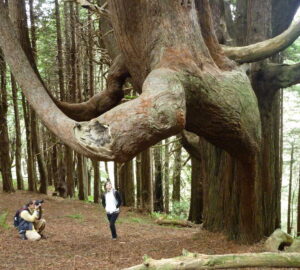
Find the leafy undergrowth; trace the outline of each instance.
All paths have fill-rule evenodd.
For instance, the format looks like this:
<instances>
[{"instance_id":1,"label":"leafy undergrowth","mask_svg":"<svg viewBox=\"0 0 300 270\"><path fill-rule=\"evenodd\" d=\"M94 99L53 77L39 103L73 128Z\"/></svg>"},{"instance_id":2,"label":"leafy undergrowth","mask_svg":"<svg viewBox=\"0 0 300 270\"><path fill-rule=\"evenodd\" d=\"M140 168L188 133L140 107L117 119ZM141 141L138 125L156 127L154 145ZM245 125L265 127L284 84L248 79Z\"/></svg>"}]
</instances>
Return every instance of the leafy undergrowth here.
<instances>
[{"instance_id":1,"label":"leafy undergrowth","mask_svg":"<svg viewBox=\"0 0 300 270\"><path fill-rule=\"evenodd\" d=\"M142 263L144 255L157 259L179 256L184 248L192 252L211 254L254 252L261 251L261 245L245 246L228 240L221 234L212 233L196 228L181 228L158 226L150 216L130 211L130 209L123 207L117 225L117 229L119 237L118 241L112 241L104 211L100 205L55 197L25 192L17 192L13 194L0 193L0 216L6 225L0 226L0 270L7 270L51 270L107 270L120 269ZM48 239L35 242L23 241L19 239L18 234L12 224L15 211L28 201L35 198L45 200L44 207L44 217L47 222L45 233Z\"/></svg>"}]
</instances>

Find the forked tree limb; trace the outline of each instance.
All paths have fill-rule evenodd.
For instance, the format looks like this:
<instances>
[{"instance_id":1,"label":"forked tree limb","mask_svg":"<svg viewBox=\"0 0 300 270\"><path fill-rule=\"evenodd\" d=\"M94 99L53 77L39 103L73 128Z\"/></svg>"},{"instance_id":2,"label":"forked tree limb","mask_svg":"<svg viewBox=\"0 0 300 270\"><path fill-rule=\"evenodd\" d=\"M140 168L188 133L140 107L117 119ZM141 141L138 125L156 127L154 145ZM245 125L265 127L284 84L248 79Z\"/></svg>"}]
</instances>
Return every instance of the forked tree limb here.
<instances>
[{"instance_id":1,"label":"forked tree limb","mask_svg":"<svg viewBox=\"0 0 300 270\"><path fill-rule=\"evenodd\" d=\"M300 63L298 63L293 65L281 64L268 64L263 67L260 73L263 77L267 84L269 84L273 89L277 89L289 87L296 84L300 83Z\"/></svg>"},{"instance_id":2,"label":"forked tree limb","mask_svg":"<svg viewBox=\"0 0 300 270\"><path fill-rule=\"evenodd\" d=\"M98 4L94 4L87 0L72 0L74 1L80 5L84 8L85 8L101 16L109 17L109 14L107 8L107 2L106 2L101 6L96 5Z\"/></svg>"},{"instance_id":3,"label":"forked tree limb","mask_svg":"<svg viewBox=\"0 0 300 270\"><path fill-rule=\"evenodd\" d=\"M263 268L276 267L295 268L300 267L300 253L252 253L236 254L214 255L196 254L185 252L183 256L175 258L157 260L151 259L146 259L144 263L139 265L128 268L124 268L123 270L166 270L164 269L173 270L186 269L190 270L209 269L230 269L250 267L259 267Z\"/></svg>"},{"instance_id":4,"label":"forked tree limb","mask_svg":"<svg viewBox=\"0 0 300 270\"><path fill-rule=\"evenodd\" d=\"M240 63L254 62L265 59L283 50L289 46L299 37L300 33L300 20L292 22L289 28L281 34L273 38L260 42L246 46L240 47L234 47L222 46L225 54L227 57Z\"/></svg>"}]
</instances>

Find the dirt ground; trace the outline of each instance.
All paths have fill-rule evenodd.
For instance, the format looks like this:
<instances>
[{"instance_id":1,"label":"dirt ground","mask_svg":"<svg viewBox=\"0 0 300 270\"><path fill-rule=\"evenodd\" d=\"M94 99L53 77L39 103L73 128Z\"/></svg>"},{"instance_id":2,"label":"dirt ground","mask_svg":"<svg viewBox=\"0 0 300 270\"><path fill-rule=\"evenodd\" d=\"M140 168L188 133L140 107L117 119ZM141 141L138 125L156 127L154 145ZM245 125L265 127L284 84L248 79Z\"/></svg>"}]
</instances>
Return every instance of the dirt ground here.
<instances>
[{"instance_id":1,"label":"dirt ground","mask_svg":"<svg viewBox=\"0 0 300 270\"><path fill-rule=\"evenodd\" d=\"M25 192L18 192L13 194L0 193L0 215L4 210L9 212L7 223L11 226L7 229L0 228L0 270L34 270L38 269L49 270L107 270L120 269L142 263L144 254L156 259L179 256L184 248L192 252L210 254L239 253L248 252L258 252L262 250L261 244L251 246L239 245L235 242L229 241L221 234L208 232L199 228L185 228L163 227L154 223L154 220L147 216L130 211L123 207L116 227L119 237L117 241L112 241L106 217L101 206L91 203ZM44 217L47 222L45 233L49 239L33 242L20 240L16 229L11 225L15 211L31 199L44 199Z\"/></svg>"}]
</instances>

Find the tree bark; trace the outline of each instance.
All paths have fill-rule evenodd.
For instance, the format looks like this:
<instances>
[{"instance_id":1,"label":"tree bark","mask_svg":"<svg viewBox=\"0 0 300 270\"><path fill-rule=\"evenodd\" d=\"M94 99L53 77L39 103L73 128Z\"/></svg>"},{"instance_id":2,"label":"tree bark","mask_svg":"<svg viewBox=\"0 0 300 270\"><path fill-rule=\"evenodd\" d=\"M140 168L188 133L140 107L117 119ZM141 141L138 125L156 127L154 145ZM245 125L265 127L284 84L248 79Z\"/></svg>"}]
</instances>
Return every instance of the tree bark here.
<instances>
[{"instance_id":1,"label":"tree bark","mask_svg":"<svg viewBox=\"0 0 300 270\"><path fill-rule=\"evenodd\" d=\"M174 154L174 160L173 179L173 188L172 199L174 205L174 202L178 202L180 201L181 181L181 167L182 169L181 162L182 148L180 142L176 141L174 144L174 149L175 147Z\"/></svg>"},{"instance_id":2,"label":"tree bark","mask_svg":"<svg viewBox=\"0 0 300 270\"><path fill-rule=\"evenodd\" d=\"M153 210L153 189L152 184L151 163L151 158L150 149L147 149L141 153L141 180L140 178L141 184L141 207L147 211L150 212L154 211Z\"/></svg>"},{"instance_id":3,"label":"tree bark","mask_svg":"<svg viewBox=\"0 0 300 270\"><path fill-rule=\"evenodd\" d=\"M204 172L205 174L203 160L199 160L193 157L191 157L192 172L191 173L191 193L190 208L188 220L198 224L202 223L203 205L203 184L205 177Z\"/></svg>"},{"instance_id":4,"label":"tree bark","mask_svg":"<svg viewBox=\"0 0 300 270\"><path fill-rule=\"evenodd\" d=\"M92 161L94 172L94 203L98 203L100 202L99 199L101 194L100 193L100 185L101 181L100 174L99 162L94 160Z\"/></svg>"},{"instance_id":5,"label":"tree bark","mask_svg":"<svg viewBox=\"0 0 300 270\"><path fill-rule=\"evenodd\" d=\"M14 192L13 181L12 183L11 165L9 143L8 127L7 122L7 113L8 109L7 96L6 65L1 49L0 52L0 75L1 79L0 90L0 132L1 136L0 145L0 165L1 173L2 177L3 191L8 192Z\"/></svg>"},{"instance_id":6,"label":"tree bark","mask_svg":"<svg viewBox=\"0 0 300 270\"><path fill-rule=\"evenodd\" d=\"M154 196L154 211L158 212L162 212L164 211L164 207L163 188L163 182L162 167L162 163L161 142L154 146L153 154L154 162L155 181Z\"/></svg>"},{"instance_id":7,"label":"tree bark","mask_svg":"<svg viewBox=\"0 0 300 270\"><path fill-rule=\"evenodd\" d=\"M122 196L122 201L124 206L133 207L135 206L135 195L133 171L133 161L128 161L120 166L119 175L119 190Z\"/></svg>"},{"instance_id":8,"label":"tree bark","mask_svg":"<svg viewBox=\"0 0 300 270\"><path fill-rule=\"evenodd\" d=\"M14 78L12 74L11 75L11 85L13 98L14 114L15 123L16 141L16 146L15 157L16 163L15 161L16 167L17 185L17 189L22 190L24 189L24 186L21 163L22 155L22 144L21 135L20 118L19 114L18 95L18 91L16 83Z\"/></svg>"},{"instance_id":9,"label":"tree bark","mask_svg":"<svg viewBox=\"0 0 300 270\"><path fill-rule=\"evenodd\" d=\"M287 219L287 233L290 234L291 234L291 229L292 225L291 220L291 209L292 199L291 201L292 194L293 176L293 172L294 154L294 143L292 143L291 146L290 166L289 181L288 198L288 202Z\"/></svg>"},{"instance_id":10,"label":"tree bark","mask_svg":"<svg viewBox=\"0 0 300 270\"><path fill-rule=\"evenodd\" d=\"M169 186L170 184L170 177L169 158L169 154L170 156L169 149L169 142L168 137L165 141L164 151L163 166L164 164L163 170L164 168L164 188L165 208L165 212L168 213L170 212L170 206L169 208L170 202Z\"/></svg>"}]
</instances>

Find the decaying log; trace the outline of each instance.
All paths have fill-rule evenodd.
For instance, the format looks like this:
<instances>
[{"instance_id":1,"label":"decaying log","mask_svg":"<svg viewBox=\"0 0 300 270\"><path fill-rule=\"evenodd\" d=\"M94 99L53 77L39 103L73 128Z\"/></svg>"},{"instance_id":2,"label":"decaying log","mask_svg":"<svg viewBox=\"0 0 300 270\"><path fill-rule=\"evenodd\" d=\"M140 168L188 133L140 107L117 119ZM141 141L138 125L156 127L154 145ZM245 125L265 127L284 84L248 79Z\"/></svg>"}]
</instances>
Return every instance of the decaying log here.
<instances>
[{"instance_id":1,"label":"decaying log","mask_svg":"<svg viewBox=\"0 0 300 270\"><path fill-rule=\"evenodd\" d=\"M173 270L186 269L190 270L207 269L230 269L250 267L261 267L265 268L276 267L295 268L300 267L300 253L252 253L236 254L214 255L210 255L191 253L184 251L182 256L174 258L155 260L150 258L145 260L143 264L123 269L124 270L144 270L148 269L155 270Z\"/></svg>"},{"instance_id":2,"label":"decaying log","mask_svg":"<svg viewBox=\"0 0 300 270\"><path fill-rule=\"evenodd\" d=\"M278 229L273 232L273 234L266 240L265 245L265 250L271 252L276 252L279 250L284 250L285 245L286 246L290 246L293 242L293 237L279 229Z\"/></svg>"},{"instance_id":3,"label":"decaying log","mask_svg":"<svg viewBox=\"0 0 300 270\"><path fill-rule=\"evenodd\" d=\"M170 225L184 227L192 227L195 225L191 222L186 220L174 220L163 218L158 218L155 222L160 225Z\"/></svg>"}]
</instances>

